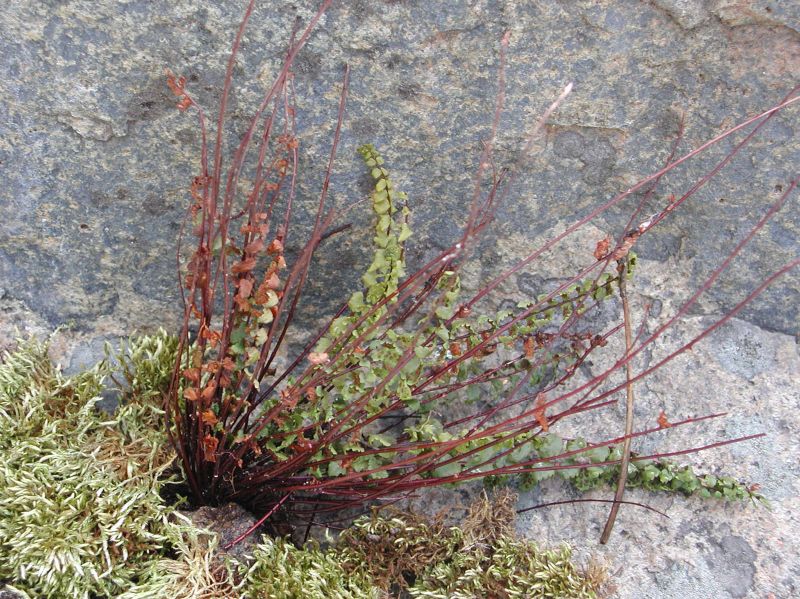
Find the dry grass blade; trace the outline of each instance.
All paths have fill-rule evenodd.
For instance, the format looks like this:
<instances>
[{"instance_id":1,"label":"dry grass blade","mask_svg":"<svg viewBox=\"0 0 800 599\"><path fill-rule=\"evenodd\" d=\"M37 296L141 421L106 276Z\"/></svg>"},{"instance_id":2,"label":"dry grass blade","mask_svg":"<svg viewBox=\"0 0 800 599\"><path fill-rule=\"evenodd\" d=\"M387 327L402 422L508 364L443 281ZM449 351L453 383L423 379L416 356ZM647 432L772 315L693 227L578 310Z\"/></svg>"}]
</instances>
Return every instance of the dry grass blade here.
<instances>
[{"instance_id":1,"label":"dry grass blade","mask_svg":"<svg viewBox=\"0 0 800 599\"><path fill-rule=\"evenodd\" d=\"M629 360L625 365L626 373L626 405L625 428L625 439L623 443L621 467L613 504L608 518L600 539L601 544L607 543L613 528L624 492L628 474L628 467L630 459L634 414L634 409L633 366ZM624 332L626 351L626 356L633 350L633 344L630 307L627 292L627 284L624 277L620 277L619 293L622 305L624 322ZM627 259L623 258L618 263L618 269L621 274L627 269Z\"/></svg>"}]
</instances>

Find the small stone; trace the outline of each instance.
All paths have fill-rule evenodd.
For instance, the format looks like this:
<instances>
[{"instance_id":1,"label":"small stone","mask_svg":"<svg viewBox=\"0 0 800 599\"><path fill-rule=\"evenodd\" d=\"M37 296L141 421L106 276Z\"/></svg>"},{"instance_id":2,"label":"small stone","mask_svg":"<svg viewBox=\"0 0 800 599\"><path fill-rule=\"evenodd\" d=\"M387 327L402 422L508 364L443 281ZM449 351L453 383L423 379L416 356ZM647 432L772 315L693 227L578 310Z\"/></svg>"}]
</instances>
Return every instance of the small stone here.
<instances>
[{"instance_id":1,"label":"small stone","mask_svg":"<svg viewBox=\"0 0 800 599\"><path fill-rule=\"evenodd\" d=\"M260 538L259 534L255 532L227 550L223 548L243 534L258 521L252 514L237 504L229 503L219 507L205 506L191 512L181 512L186 516L191 519L195 526L212 531L218 535L218 554L219 558L230 557L241 562L246 562L246 556L251 555Z\"/></svg>"}]
</instances>

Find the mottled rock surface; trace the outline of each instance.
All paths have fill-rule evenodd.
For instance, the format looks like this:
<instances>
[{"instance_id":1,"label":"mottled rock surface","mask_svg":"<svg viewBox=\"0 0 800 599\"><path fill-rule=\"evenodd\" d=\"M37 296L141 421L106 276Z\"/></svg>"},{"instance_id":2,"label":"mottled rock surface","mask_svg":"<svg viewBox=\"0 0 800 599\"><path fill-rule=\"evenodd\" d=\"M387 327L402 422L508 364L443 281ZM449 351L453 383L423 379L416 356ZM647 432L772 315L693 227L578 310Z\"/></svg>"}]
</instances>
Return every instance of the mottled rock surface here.
<instances>
[{"instance_id":1,"label":"mottled rock surface","mask_svg":"<svg viewBox=\"0 0 800 599\"><path fill-rule=\"evenodd\" d=\"M575 92L550 119L479 253L480 261L466 271L472 286L550 234L665 163L682 114L687 125L681 152L693 148L725 128L780 101L800 73L800 4L757 0L693 0L534 2L526 0L354 0L336 3L299 57L295 69L301 150L300 205L307 210L315 201L333 128L343 63L352 66L347 121L331 192L341 202L360 200L370 187L354 148L368 141L383 149L398 185L410 194L416 236L408 258L416 263L453 240L462 221L481 144L489 130L496 89L499 39L509 30L507 105L495 155L498 167L512 164L528 128L570 80ZM216 105L227 52L244 3L203 0L24 0L0 5L0 288L0 347L9 344L15 327L41 335L64 323L73 327L55 338L52 349L66 368L77 368L102 356L102 341L161 326L173 328L179 318L174 249L188 199L188 182L197 169L199 136L193 116L179 113L162 76L165 66L186 76L196 98L210 109ZM754 432L768 432L768 439L696 456L699 462L760 481L776 508L771 512L652 497L657 507L671 506L669 522L625 509L608 552L619 572L619 597L789 597L797 594L793 579L800 577L797 511L797 392L800 273L786 275L697 351L642 386L641 418L652 418L662 408L675 415L726 409L733 416L692 436L679 430L670 442L676 448ZM639 245L643 265L635 290L668 317L788 184L800 161L797 108L779 114L735 161ZM316 2L289 2L259 1L236 66L229 122L234 139L278 67L294 18L310 18ZM797 254L800 219L796 195L665 343L675 342L730 308L770 272ZM367 215L353 214L354 228L326 244L299 322L314 325L356 285L371 239ZM497 299L517 299L565 276L607 230L619 230L639 197L598 218L565 252L553 254L509 282ZM568 507L530 517L530 535L583 542L596 537L606 510ZM679 194L734 145L730 142L665 178L657 197ZM602 425L618 431L621 412L607 416ZM543 489L543 498L560 496L562 489Z\"/></svg>"}]
</instances>

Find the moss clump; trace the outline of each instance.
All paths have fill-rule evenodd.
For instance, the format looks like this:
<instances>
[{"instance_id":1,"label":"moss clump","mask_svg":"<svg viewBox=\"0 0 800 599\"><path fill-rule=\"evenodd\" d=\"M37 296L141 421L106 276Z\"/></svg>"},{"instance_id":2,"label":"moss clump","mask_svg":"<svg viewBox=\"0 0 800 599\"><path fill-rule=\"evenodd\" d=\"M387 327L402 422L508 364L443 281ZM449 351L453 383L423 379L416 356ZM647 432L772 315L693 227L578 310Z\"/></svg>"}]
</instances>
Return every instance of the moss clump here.
<instances>
[{"instance_id":1,"label":"moss clump","mask_svg":"<svg viewBox=\"0 0 800 599\"><path fill-rule=\"evenodd\" d=\"M0 367L0 504L0 579L11 580L15 586L35 596L80 598L93 596L118 597L132 587L154 560L174 551L187 529L159 494L169 478L164 475L172 460L162 423L163 416L152 394L130 394L111 418L95 408L110 368L107 360L74 377L64 377L49 361L46 344L22 340L14 352L6 355ZM120 361L128 365L128 374L142 379L161 358L174 356L170 338L163 333L155 336L133 339Z\"/></svg>"},{"instance_id":2,"label":"moss clump","mask_svg":"<svg viewBox=\"0 0 800 599\"><path fill-rule=\"evenodd\" d=\"M533 543L509 538L499 538L489 552L471 551L459 551L454 553L451 560L442 563L425 572L421 578L410 590L413 597L433 599L465 599L477 597L529 598L563 598L568 597L576 599L597 597L593 584L581 574L571 560L571 550L565 546L552 550L542 550Z\"/></svg>"},{"instance_id":3,"label":"moss clump","mask_svg":"<svg viewBox=\"0 0 800 599\"><path fill-rule=\"evenodd\" d=\"M552 550L542 550L534 543L517 538L513 532L516 496L503 491L490 502L485 496L473 504L465 521L458 527L446 528L441 519L427 520L410 512L393 511L360 518L325 552L312 542L300 550L283 539L264 539L254 553L255 563L243 573L245 597L287 599L294 597L356 599L407 597L453 599L483 597L511 598L515 597L580 599L594 597L602 577L595 572L590 576L580 571L571 560L571 552L567 546Z\"/></svg>"},{"instance_id":4,"label":"moss clump","mask_svg":"<svg viewBox=\"0 0 800 599\"><path fill-rule=\"evenodd\" d=\"M376 514L356 520L351 528L344 531L339 537L336 548L340 560L351 572L366 568L372 575L376 584L385 591L409 587L409 581L419 580L424 573L440 564L447 562L458 548L458 540L451 530L445 527L439 519L428 521L416 514L400 512L388 512L384 515Z\"/></svg>"},{"instance_id":5,"label":"moss clump","mask_svg":"<svg viewBox=\"0 0 800 599\"><path fill-rule=\"evenodd\" d=\"M290 599L301 597L312 599L377 599L383 596L375 584L370 572L362 566L349 568L342 562L340 553L336 550L324 551L314 544L309 544L302 548L297 548L285 539L264 537L254 552L254 563L245 573L244 595L250 599Z\"/></svg>"},{"instance_id":6,"label":"moss clump","mask_svg":"<svg viewBox=\"0 0 800 599\"><path fill-rule=\"evenodd\" d=\"M553 550L544 550L532 542L517 538L513 531L514 527L516 496L505 490L490 501L485 497L473 503L465 521L458 527L445 528L440 521L428 522L410 513L396 513L390 516L373 515L356 521L353 527L342 533L335 550L341 562L354 571L366 569L385 593L396 592L403 587L410 597L447 599L483 597L589 598L596 596L597 583L584 575L571 560L571 551L566 546Z\"/></svg>"},{"instance_id":7,"label":"moss clump","mask_svg":"<svg viewBox=\"0 0 800 599\"><path fill-rule=\"evenodd\" d=\"M579 599L595 597L602 576L584 574L571 562L571 552L566 546L553 550L542 550L534 543L519 539L513 533L515 495L505 491L489 501L485 496L473 504L465 521L458 527L445 527L440 519L427 520L411 513L398 511L362 517L341 534L335 545L325 552L312 543L300 550L285 540L265 538L254 553L255 562L244 574L243 592L247 598L374 599L400 596L444 599L486 597L570 598Z\"/></svg>"},{"instance_id":8,"label":"moss clump","mask_svg":"<svg viewBox=\"0 0 800 599\"><path fill-rule=\"evenodd\" d=\"M162 555L155 555L146 560L142 560L140 573L137 579L118 599L162 599L166 597L173 599L233 599L246 597L241 591L241 580L237 586L234 565L221 563L216 553L217 547L217 540L215 536L196 529L190 520L176 512L178 520L169 532L169 543L173 557Z\"/></svg>"}]
</instances>

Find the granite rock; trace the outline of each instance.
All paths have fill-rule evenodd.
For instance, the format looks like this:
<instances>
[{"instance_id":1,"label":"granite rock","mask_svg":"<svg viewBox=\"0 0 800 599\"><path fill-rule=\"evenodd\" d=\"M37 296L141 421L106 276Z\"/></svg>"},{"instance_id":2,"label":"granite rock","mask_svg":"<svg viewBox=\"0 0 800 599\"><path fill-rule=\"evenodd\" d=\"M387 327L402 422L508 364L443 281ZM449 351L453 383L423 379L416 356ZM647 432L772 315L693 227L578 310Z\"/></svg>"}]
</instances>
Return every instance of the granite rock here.
<instances>
[{"instance_id":1,"label":"granite rock","mask_svg":"<svg viewBox=\"0 0 800 599\"><path fill-rule=\"evenodd\" d=\"M210 531L216 534L218 538L218 546L216 557L221 560L226 557L230 557L242 563L247 563L247 556L251 555L260 538L259 532L253 533L229 549L225 549L225 546L232 542L252 527L257 521L255 517L237 504L229 503L218 507L203 506L193 511L181 512L190 519L196 527Z\"/></svg>"},{"instance_id":2,"label":"granite rock","mask_svg":"<svg viewBox=\"0 0 800 599\"><path fill-rule=\"evenodd\" d=\"M432 2L336 2L298 59L295 74L302 154L300 196L306 206L314 201L333 124L342 64L351 65L352 79L345 133L333 186L334 196L346 201L363 197L365 180L353 148L368 141L383 149L400 185L410 193L417 239L408 256L419 261L431 247L446 245L457 233L481 140L487 136L496 87L499 38L510 31L507 108L498 140L497 163L510 164L530 125L569 80L575 83L573 95L548 122L546 136L537 144L481 252L489 269L495 240L514 233L529 237L590 208L664 163L681 113L687 122L684 150L780 100L800 66L799 8L791 3L674 0L553 3L491 0ZM0 200L5 217L0 224L0 275L7 295L53 326L72 322L78 331L125 334L133 330L175 325L178 315L174 252L187 200L189 180L198 163L198 134L193 117L179 113L164 83L164 67L186 75L201 104L214 109L226 55L243 3L72 0L4 3L0 10L3 27L0 96L0 159L5 175ZM792 176L799 157L796 109L777 116L747 151L641 246L643 254L658 259L695 257L692 278L708 271ZM234 139L276 68L294 18L311 16L315 2L287 5L266 1L258 3L238 61L229 124ZM787 208L754 243L725 283L710 291L708 312L732 307L740 290L752 288L766 273L792 256L798 244L798 212ZM355 230L328 245L310 291L303 322L314 323L356 284L369 240L367 217L354 216ZM743 313L747 321L791 335L800 332L795 309L800 293L797 273L784 277ZM720 155L715 153L664 180L662 196L682 190ZM605 229L620 226L631 202L596 221Z\"/></svg>"},{"instance_id":3,"label":"granite rock","mask_svg":"<svg viewBox=\"0 0 800 599\"><path fill-rule=\"evenodd\" d=\"M396 183L410 195L415 234L407 258L416 264L457 237L481 145L488 133L496 92L499 39L509 31L506 110L495 148L498 167L513 164L530 126L570 80L573 94L548 121L487 236L465 274L465 285L473 287L540 241L665 163L682 117L686 120L682 152L780 101L800 71L800 4L762 0L693 0L534 2L523 0L354 0L335 4L298 57L294 70L301 148L298 225L301 231L317 195L335 121L342 66L351 66L351 85L345 129L331 190L341 202L360 200L369 188L354 148L369 141L384 151ZM175 263L176 245L199 155L197 126L191 115L179 113L164 80L164 67L185 75L198 101L211 110L217 103L227 53L244 3L203 0L25 0L0 4L0 164L4 176L0 196L0 347L10 345L14 327L42 336L57 325L72 325L53 340L53 352L68 369L98 357L103 340L177 324L179 316ZM783 277L714 337L715 341L643 385L643 418L671 397L675 410L726 409L734 414L718 430L674 439L676 445L769 430L770 440L719 451L710 467L734 466L740 475L761 481L777 507L771 512L724 508L699 502L675 503L668 525L625 509L607 554L617 560L621 597L794 596L797 571L796 466L788 456L797 455L797 352L800 272ZM778 114L741 155L638 245L643 265L635 293L670 315L789 184L799 162L797 107ZM311 17L317 2L306 0L290 3L259 1L235 68L236 85L227 119L234 142L279 65L294 19ZM667 340L675 342L730 309L768 274L797 254L800 219L796 195ZM368 214L351 213L354 228L323 245L298 321L302 329L317 325L356 285L367 260L371 236ZM567 249L550 255L500 289L499 304L564 278L607 231L620 231L640 196L597 218ZM529 520L534 534L581 543L596 534L605 514L571 507ZM656 196L679 195L734 146L729 142L665 177ZM619 426L619 411L595 426ZM543 498L564 491L544 489ZM673 500L654 498L663 508Z\"/></svg>"}]
</instances>

